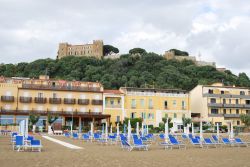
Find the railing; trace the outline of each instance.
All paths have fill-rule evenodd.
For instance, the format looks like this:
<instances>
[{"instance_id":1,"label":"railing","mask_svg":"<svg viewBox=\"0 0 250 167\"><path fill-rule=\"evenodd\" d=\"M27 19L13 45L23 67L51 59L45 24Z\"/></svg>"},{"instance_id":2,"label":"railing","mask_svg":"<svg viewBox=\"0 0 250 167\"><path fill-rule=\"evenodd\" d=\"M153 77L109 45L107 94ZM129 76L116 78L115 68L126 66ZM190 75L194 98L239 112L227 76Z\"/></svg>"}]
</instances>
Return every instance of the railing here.
<instances>
[{"instance_id":1,"label":"railing","mask_svg":"<svg viewBox=\"0 0 250 167\"><path fill-rule=\"evenodd\" d=\"M155 107L151 106L148 106L149 109L153 109Z\"/></svg>"},{"instance_id":2,"label":"railing","mask_svg":"<svg viewBox=\"0 0 250 167\"><path fill-rule=\"evenodd\" d=\"M221 107L224 106L220 103L208 103L208 107Z\"/></svg>"},{"instance_id":3,"label":"railing","mask_svg":"<svg viewBox=\"0 0 250 167\"><path fill-rule=\"evenodd\" d=\"M134 105L131 106L132 109L136 109L136 106Z\"/></svg>"},{"instance_id":4,"label":"railing","mask_svg":"<svg viewBox=\"0 0 250 167\"><path fill-rule=\"evenodd\" d=\"M240 118L240 114L224 114L224 117L227 118Z\"/></svg>"},{"instance_id":5,"label":"railing","mask_svg":"<svg viewBox=\"0 0 250 167\"><path fill-rule=\"evenodd\" d=\"M61 98L49 98L49 103L52 104L61 104Z\"/></svg>"},{"instance_id":6,"label":"railing","mask_svg":"<svg viewBox=\"0 0 250 167\"><path fill-rule=\"evenodd\" d=\"M64 86L50 85L28 84L24 84L23 83L22 88L28 89L32 89L49 90L60 90L77 91L87 91L100 92L101 90L101 88L99 87L90 87L74 86Z\"/></svg>"},{"instance_id":7,"label":"railing","mask_svg":"<svg viewBox=\"0 0 250 167\"><path fill-rule=\"evenodd\" d=\"M212 114L208 114L208 117L223 117L223 114L214 114L210 113Z\"/></svg>"},{"instance_id":8,"label":"railing","mask_svg":"<svg viewBox=\"0 0 250 167\"><path fill-rule=\"evenodd\" d=\"M31 103L32 101L32 97L26 97L20 96L19 101L22 103Z\"/></svg>"},{"instance_id":9,"label":"railing","mask_svg":"<svg viewBox=\"0 0 250 167\"><path fill-rule=\"evenodd\" d=\"M89 105L89 99L78 99L78 104L81 105Z\"/></svg>"},{"instance_id":10,"label":"railing","mask_svg":"<svg viewBox=\"0 0 250 167\"><path fill-rule=\"evenodd\" d=\"M239 98L246 99L250 99L250 95L239 95L225 94L213 94L205 93L204 92L203 97L213 97L228 98Z\"/></svg>"},{"instance_id":11,"label":"railing","mask_svg":"<svg viewBox=\"0 0 250 167\"><path fill-rule=\"evenodd\" d=\"M92 100L92 105L102 105L103 104L103 100Z\"/></svg>"},{"instance_id":12,"label":"railing","mask_svg":"<svg viewBox=\"0 0 250 167\"><path fill-rule=\"evenodd\" d=\"M64 98L64 104L75 104L76 102L76 100L72 98Z\"/></svg>"},{"instance_id":13,"label":"railing","mask_svg":"<svg viewBox=\"0 0 250 167\"><path fill-rule=\"evenodd\" d=\"M105 107L108 108L121 108L123 106L119 104L115 105L110 104L106 104Z\"/></svg>"},{"instance_id":14,"label":"railing","mask_svg":"<svg viewBox=\"0 0 250 167\"><path fill-rule=\"evenodd\" d=\"M223 107L228 108L241 108L245 106L242 104L223 104Z\"/></svg>"},{"instance_id":15,"label":"railing","mask_svg":"<svg viewBox=\"0 0 250 167\"><path fill-rule=\"evenodd\" d=\"M38 103L43 104L47 102L47 98L39 97L35 97L35 103Z\"/></svg>"},{"instance_id":16,"label":"railing","mask_svg":"<svg viewBox=\"0 0 250 167\"><path fill-rule=\"evenodd\" d=\"M6 102L14 102L14 98L15 100L14 96L1 96L1 101Z\"/></svg>"}]
</instances>

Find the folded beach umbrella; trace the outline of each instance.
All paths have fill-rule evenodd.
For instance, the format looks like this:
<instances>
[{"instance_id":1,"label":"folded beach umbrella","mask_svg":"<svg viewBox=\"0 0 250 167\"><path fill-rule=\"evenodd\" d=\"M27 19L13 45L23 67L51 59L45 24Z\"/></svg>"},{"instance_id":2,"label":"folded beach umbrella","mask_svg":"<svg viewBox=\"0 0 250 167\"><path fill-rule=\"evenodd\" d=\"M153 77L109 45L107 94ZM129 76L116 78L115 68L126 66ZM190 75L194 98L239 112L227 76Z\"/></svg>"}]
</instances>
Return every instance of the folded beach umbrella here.
<instances>
[{"instance_id":1,"label":"folded beach umbrella","mask_svg":"<svg viewBox=\"0 0 250 167\"><path fill-rule=\"evenodd\" d=\"M91 139L93 137L94 131L94 125L92 121L91 123Z\"/></svg>"},{"instance_id":2,"label":"folded beach umbrella","mask_svg":"<svg viewBox=\"0 0 250 167\"><path fill-rule=\"evenodd\" d=\"M165 139L169 138L169 131L168 122L168 118L167 121L165 124Z\"/></svg>"},{"instance_id":3,"label":"folded beach umbrella","mask_svg":"<svg viewBox=\"0 0 250 167\"><path fill-rule=\"evenodd\" d=\"M196 135L194 133L194 124L192 122L192 136Z\"/></svg>"},{"instance_id":4,"label":"folded beach umbrella","mask_svg":"<svg viewBox=\"0 0 250 167\"><path fill-rule=\"evenodd\" d=\"M139 135L139 122L137 122L136 127L136 133L138 137Z\"/></svg>"},{"instance_id":5,"label":"folded beach umbrella","mask_svg":"<svg viewBox=\"0 0 250 167\"><path fill-rule=\"evenodd\" d=\"M130 119L128 122L128 134L127 139L128 137L128 143L130 143L131 133L131 128Z\"/></svg>"},{"instance_id":6,"label":"folded beach umbrella","mask_svg":"<svg viewBox=\"0 0 250 167\"><path fill-rule=\"evenodd\" d=\"M112 125L111 123L110 130L110 134L112 134Z\"/></svg>"},{"instance_id":7,"label":"folded beach umbrella","mask_svg":"<svg viewBox=\"0 0 250 167\"><path fill-rule=\"evenodd\" d=\"M106 120L105 127L106 125L105 130L105 138L107 141L108 137L108 124Z\"/></svg>"},{"instance_id":8,"label":"folded beach umbrella","mask_svg":"<svg viewBox=\"0 0 250 167\"><path fill-rule=\"evenodd\" d=\"M119 137L119 123L117 123L117 137Z\"/></svg>"},{"instance_id":9,"label":"folded beach umbrella","mask_svg":"<svg viewBox=\"0 0 250 167\"><path fill-rule=\"evenodd\" d=\"M231 121L231 129L230 129L231 131L230 135L230 139L234 139L233 124L233 121Z\"/></svg>"},{"instance_id":10,"label":"folded beach umbrella","mask_svg":"<svg viewBox=\"0 0 250 167\"><path fill-rule=\"evenodd\" d=\"M217 137L219 141L219 123L217 123Z\"/></svg>"},{"instance_id":11,"label":"folded beach umbrella","mask_svg":"<svg viewBox=\"0 0 250 167\"><path fill-rule=\"evenodd\" d=\"M142 128L141 133L143 134L141 134L143 138L144 134L144 123L142 121Z\"/></svg>"},{"instance_id":12,"label":"folded beach umbrella","mask_svg":"<svg viewBox=\"0 0 250 167\"><path fill-rule=\"evenodd\" d=\"M202 119L200 122L200 141L201 139L200 143L202 141L203 137L203 132L202 123Z\"/></svg>"}]
</instances>

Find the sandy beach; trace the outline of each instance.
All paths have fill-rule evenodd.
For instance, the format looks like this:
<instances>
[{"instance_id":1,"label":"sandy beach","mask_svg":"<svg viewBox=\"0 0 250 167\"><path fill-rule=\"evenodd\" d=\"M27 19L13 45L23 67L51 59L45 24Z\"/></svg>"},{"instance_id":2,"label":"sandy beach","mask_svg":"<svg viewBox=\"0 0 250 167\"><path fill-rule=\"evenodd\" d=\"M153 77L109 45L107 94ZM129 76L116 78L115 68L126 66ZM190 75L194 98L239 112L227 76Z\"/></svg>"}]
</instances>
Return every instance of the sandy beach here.
<instances>
[{"instance_id":1,"label":"sandy beach","mask_svg":"<svg viewBox=\"0 0 250 167\"><path fill-rule=\"evenodd\" d=\"M71 166L78 167L108 167L113 166L124 167L137 166L154 167L177 166L220 166L234 167L236 166L245 167L250 166L250 147L234 148L229 147L204 149L192 147L189 144L186 150L181 149L165 150L156 144L153 144L148 151L134 151L130 152L121 150L120 145L113 145L103 146L96 143L87 143L80 140L75 140L61 136L52 137L84 148L80 150L73 150L53 142L47 140L36 134L36 138L42 139L43 151L41 152L17 152L12 150L9 136L0 136L0 167L11 167L15 166L22 167L38 167L42 166L65 167ZM245 141L250 137L244 137Z\"/></svg>"}]
</instances>

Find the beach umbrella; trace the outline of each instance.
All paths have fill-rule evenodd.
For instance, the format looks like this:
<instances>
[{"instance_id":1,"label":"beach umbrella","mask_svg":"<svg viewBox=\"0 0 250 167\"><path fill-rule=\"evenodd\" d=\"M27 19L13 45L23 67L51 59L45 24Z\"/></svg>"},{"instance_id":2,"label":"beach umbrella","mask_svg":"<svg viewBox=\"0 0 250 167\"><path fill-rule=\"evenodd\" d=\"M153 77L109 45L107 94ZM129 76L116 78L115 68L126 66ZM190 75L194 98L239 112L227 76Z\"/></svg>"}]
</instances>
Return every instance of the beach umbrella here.
<instances>
[{"instance_id":1,"label":"beach umbrella","mask_svg":"<svg viewBox=\"0 0 250 167\"><path fill-rule=\"evenodd\" d=\"M149 131L148 127L148 123L146 126L146 133L148 136Z\"/></svg>"},{"instance_id":2,"label":"beach umbrella","mask_svg":"<svg viewBox=\"0 0 250 167\"><path fill-rule=\"evenodd\" d=\"M110 130L110 134L112 134L112 125L111 123Z\"/></svg>"},{"instance_id":3,"label":"beach umbrella","mask_svg":"<svg viewBox=\"0 0 250 167\"><path fill-rule=\"evenodd\" d=\"M142 121L142 128L141 133L143 134L141 134L143 138L144 134L144 123Z\"/></svg>"},{"instance_id":4,"label":"beach umbrella","mask_svg":"<svg viewBox=\"0 0 250 167\"><path fill-rule=\"evenodd\" d=\"M128 133L127 137L128 139L128 143L130 143L131 133L131 128L130 119L128 122Z\"/></svg>"},{"instance_id":5,"label":"beach umbrella","mask_svg":"<svg viewBox=\"0 0 250 167\"><path fill-rule=\"evenodd\" d=\"M169 131L168 122L168 118L167 121L165 124L165 139L169 138Z\"/></svg>"},{"instance_id":6,"label":"beach umbrella","mask_svg":"<svg viewBox=\"0 0 250 167\"><path fill-rule=\"evenodd\" d=\"M103 123L102 126L102 135L104 135L104 128L105 128Z\"/></svg>"},{"instance_id":7,"label":"beach umbrella","mask_svg":"<svg viewBox=\"0 0 250 167\"><path fill-rule=\"evenodd\" d=\"M190 131L189 130L190 124L188 124L186 128L186 134L189 135Z\"/></svg>"},{"instance_id":8,"label":"beach umbrella","mask_svg":"<svg viewBox=\"0 0 250 167\"><path fill-rule=\"evenodd\" d=\"M217 123L217 137L219 141L219 123Z\"/></svg>"},{"instance_id":9,"label":"beach umbrella","mask_svg":"<svg viewBox=\"0 0 250 167\"><path fill-rule=\"evenodd\" d=\"M123 125L123 131L125 135L126 133L126 124Z\"/></svg>"},{"instance_id":10,"label":"beach umbrella","mask_svg":"<svg viewBox=\"0 0 250 167\"><path fill-rule=\"evenodd\" d=\"M105 138L107 141L108 137L108 124L106 120L105 126L106 124L105 131Z\"/></svg>"},{"instance_id":11,"label":"beach umbrella","mask_svg":"<svg viewBox=\"0 0 250 167\"><path fill-rule=\"evenodd\" d=\"M196 135L194 133L194 124L192 122L192 136Z\"/></svg>"},{"instance_id":12,"label":"beach umbrella","mask_svg":"<svg viewBox=\"0 0 250 167\"><path fill-rule=\"evenodd\" d=\"M91 138L93 138L94 130L94 125L92 121L91 123Z\"/></svg>"},{"instance_id":13,"label":"beach umbrella","mask_svg":"<svg viewBox=\"0 0 250 167\"><path fill-rule=\"evenodd\" d=\"M231 132L230 135L230 139L233 139L234 138L233 125L233 121L231 121L231 130L230 128Z\"/></svg>"},{"instance_id":14,"label":"beach umbrella","mask_svg":"<svg viewBox=\"0 0 250 167\"><path fill-rule=\"evenodd\" d=\"M119 137L119 123L117 123L117 137Z\"/></svg>"},{"instance_id":15,"label":"beach umbrella","mask_svg":"<svg viewBox=\"0 0 250 167\"><path fill-rule=\"evenodd\" d=\"M203 132L202 123L202 119L200 122L200 143L202 141L203 137L203 133L202 130Z\"/></svg>"},{"instance_id":16,"label":"beach umbrella","mask_svg":"<svg viewBox=\"0 0 250 167\"><path fill-rule=\"evenodd\" d=\"M139 135L139 122L137 122L136 127L136 133L138 137Z\"/></svg>"},{"instance_id":17,"label":"beach umbrella","mask_svg":"<svg viewBox=\"0 0 250 167\"><path fill-rule=\"evenodd\" d=\"M230 126L230 122L227 122L228 131L228 135L230 139L230 131L231 133Z\"/></svg>"}]
</instances>

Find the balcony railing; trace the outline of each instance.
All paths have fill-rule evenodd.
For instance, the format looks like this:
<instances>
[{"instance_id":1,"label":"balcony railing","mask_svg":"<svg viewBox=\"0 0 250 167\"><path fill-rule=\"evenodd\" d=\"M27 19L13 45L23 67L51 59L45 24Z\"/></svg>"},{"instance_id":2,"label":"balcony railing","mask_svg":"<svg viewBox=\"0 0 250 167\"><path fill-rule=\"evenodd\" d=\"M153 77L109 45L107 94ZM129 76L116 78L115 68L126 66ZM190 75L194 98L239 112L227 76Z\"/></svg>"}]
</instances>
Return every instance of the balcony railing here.
<instances>
[{"instance_id":1,"label":"balcony railing","mask_svg":"<svg viewBox=\"0 0 250 167\"><path fill-rule=\"evenodd\" d=\"M250 95L240 95L226 94L213 94L205 93L204 92L203 97L212 97L227 98L237 98L246 99L250 99Z\"/></svg>"},{"instance_id":2,"label":"balcony railing","mask_svg":"<svg viewBox=\"0 0 250 167\"><path fill-rule=\"evenodd\" d=\"M223 107L228 108L241 108L245 106L242 104L223 104Z\"/></svg>"},{"instance_id":3,"label":"balcony railing","mask_svg":"<svg viewBox=\"0 0 250 167\"><path fill-rule=\"evenodd\" d=\"M64 104L75 104L76 102L76 100L72 98L64 98Z\"/></svg>"},{"instance_id":4,"label":"balcony railing","mask_svg":"<svg viewBox=\"0 0 250 167\"><path fill-rule=\"evenodd\" d=\"M210 113L212 114L208 114L208 117L223 117L223 114L214 114Z\"/></svg>"},{"instance_id":5,"label":"balcony railing","mask_svg":"<svg viewBox=\"0 0 250 167\"><path fill-rule=\"evenodd\" d=\"M59 90L76 91L84 91L89 92L87 91L92 92L100 92L101 90L101 88L99 87L91 87L75 86L61 86L49 85L33 84L24 84L23 83L22 88L28 89L32 89L47 90Z\"/></svg>"},{"instance_id":6,"label":"balcony railing","mask_svg":"<svg viewBox=\"0 0 250 167\"><path fill-rule=\"evenodd\" d=\"M224 114L224 117L227 118L240 118L240 114Z\"/></svg>"},{"instance_id":7,"label":"balcony railing","mask_svg":"<svg viewBox=\"0 0 250 167\"><path fill-rule=\"evenodd\" d=\"M221 107L224 106L220 103L208 103L208 107Z\"/></svg>"},{"instance_id":8,"label":"balcony railing","mask_svg":"<svg viewBox=\"0 0 250 167\"><path fill-rule=\"evenodd\" d=\"M78 99L78 104L81 105L89 105L89 99Z\"/></svg>"},{"instance_id":9,"label":"balcony railing","mask_svg":"<svg viewBox=\"0 0 250 167\"><path fill-rule=\"evenodd\" d=\"M134 109L137 107L134 105L132 105L131 108Z\"/></svg>"},{"instance_id":10,"label":"balcony railing","mask_svg":"<svg viewBox=\"0 0 250 167\"><path fill-rule=\"evenodd\" d=\"M14 98L15 100L14 96L1 96L1 101L4 102L14 102Z\"/></svg>"},{"instance_id":11,"label":"balcony railing","mask_svg":"<svg viewBox=\"0 0 250 167\"><path fill-rule=\"evenodd\" d=\"M121 108L123 106L119 104L112 104L114 105L110 104L106 104L105 107L108 108Z\"/></svg>"},{"instance_id":12,"label":"balcony railing","mask_svg":"<svg viewBox=\"0 0 250 167\"><path fill-rule=\"evenodd\" d=\"M32 97L26 97L20 96L19 100L20 100L21 103L31 103L32 101Z\"/></svg>"},{"instance_id":13,"label":"balcony railing","mask_svg":"<svg viewBox=\"0 0 250 167\"><path fill-rule=\"evenodd\" d=\"M61 98L49 98L49 103L52 104L61 104Z\"/></svg>"},{"instance_id":14,"label":"balcony railing","mask_svg":"<svg viewBox=\"0 0 250 167\"><path fill-rule=\"evenodd\" d=\"M148 106L149 109L153 109L155 107L151 106Z\"/></svg>"},{"instance_id":15,"label":"balcony railing","mask_svg":"<svg viewBox=\"0 0 250 167\"><path fill-rule=\"evenodd\" d=\"M92 100L92 105L102 105L103 104L103 100Z\"/></svg>"},{"instance_id":16,"label":"balcony railing","mask_svg":"<svg viewBox=\"0 0 250 167\"><path fill-rule=\"evenodd\" d=\"M47 98L39 97L35 97L35 103L45 104L47 102Z\"/></svg>"},{"instance_id":17,"label":"balcony railing","mask_svg":"<svg viewBox=\"0 0 250 167\"><path fill-rule=\"evenodd\" d=\"M250 104L245 104L244 107L246 108L250 108Z\"/></svg>"}]
</instances>

